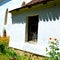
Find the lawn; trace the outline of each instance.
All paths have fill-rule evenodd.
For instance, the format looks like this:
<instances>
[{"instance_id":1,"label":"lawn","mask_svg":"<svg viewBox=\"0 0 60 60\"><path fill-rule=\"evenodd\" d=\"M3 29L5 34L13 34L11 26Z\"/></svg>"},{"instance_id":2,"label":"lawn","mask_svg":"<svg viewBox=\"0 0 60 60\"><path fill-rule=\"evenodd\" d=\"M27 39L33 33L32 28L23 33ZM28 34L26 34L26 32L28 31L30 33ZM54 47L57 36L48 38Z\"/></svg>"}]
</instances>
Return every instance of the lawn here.
<instances>
[{"instance_id":1,"label":"lawn","mask_svg":"<svg viewBox=\"0 0 60 60\"><path fill-rule=\"evenodd\" d=\"M9 44L10 36L6 36L8 37L0 37L0 42L4 43L8 45Z\"/></svg>"},{"instance_id":2,"label":"lawn","mask_svg":"<svg viewBox=\"0 0 60 60\"><path fill-rule=\"evenodd\" d=\"M4 54L0 54L0 60L8 60L8 57Z\"/></svg>"}]
</instances>

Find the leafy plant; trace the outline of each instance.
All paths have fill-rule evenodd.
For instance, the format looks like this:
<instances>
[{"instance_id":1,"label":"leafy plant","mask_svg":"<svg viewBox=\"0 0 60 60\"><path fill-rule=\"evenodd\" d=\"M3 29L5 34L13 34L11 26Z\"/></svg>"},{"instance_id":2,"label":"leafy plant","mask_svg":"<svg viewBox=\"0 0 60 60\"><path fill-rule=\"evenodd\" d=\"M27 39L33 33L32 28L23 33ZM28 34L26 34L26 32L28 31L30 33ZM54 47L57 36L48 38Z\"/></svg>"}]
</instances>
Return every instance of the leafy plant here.
<instances>
[{"instance_id":1,"label":"leafy plant","mask_svg":"<svg viewBox=\"0 0 60 60\"><path fill-rule=\"evenodd\" d=\"M13 48L12 48L8 49L8 50L6 54L7 55L9 59L13 59L16 60L17 56L17 55Z\"/></svg>"},{"instance_id":2,"label":"leafy plant","mask_svg":"<svg viewBox=\"0 0 60 60\"><path fill-rule=\"evenodd\" d=\"M7 56L8 60L31 60L30 57L29 57L22 55L16 54L15 50L12 48L8 48L6 44L2 42L0 42L0 51L1 55L0 53L1 56L2 54Z\"/></svg>"},{"instance_id":3,"label":"leafy plant","mask_svg":"<svg viewBox=\"0 0 60 60\"><path fill-rule=\"evenodd\" d=\"M0 42L0 53L6 54L6 53L7 49L6 51L7 48L5 43Z\"/></svg>"},{"instance_id":4,"label":"leafy plant","mask_svg":"<svg viewBox=\"0 0 60 60\"><path fill-rule=\"evenodd\" d=\"M60 60L60 56L59 47L59 43L57 39L58 38L50 38L49 41L49 51L46 47L47 55L48 53L49 57L47 60Z\"/></svg>"},{"instance_id":5,"label":"leafy plant","mask_svg":"<svg viewBox=\"0 0 60 60\"><path fill-rule=\"evenodd\" d=\"M14 58L14 60L17 58L17 55L15 51L13 50L15 49L10 48L9 50L7 46L5 43L0 42L0 54L5 54L8 58L10 60L10 58Z\"/></svg>"},{"instance_id":6,"label":"leafy plant","mask_svg":"<svg viewBox=\"0 0 60 60\"><path fill-rule=\"evenodd\" d=\"M18 55L18 60L32 60L31 57L26 56L22 55Z\"/></svg>"},{"instance_id":7,"label":"leafy plant","mask_svg":"<svg viewBox=\"0 0 60 60\"><path fill-rule=\"evenodd\" d=\"M5 43L7 45L8 45L10 37L9 36L5 37L1 37L0 35L0 42Z\"/></svg>"}]
</instances>

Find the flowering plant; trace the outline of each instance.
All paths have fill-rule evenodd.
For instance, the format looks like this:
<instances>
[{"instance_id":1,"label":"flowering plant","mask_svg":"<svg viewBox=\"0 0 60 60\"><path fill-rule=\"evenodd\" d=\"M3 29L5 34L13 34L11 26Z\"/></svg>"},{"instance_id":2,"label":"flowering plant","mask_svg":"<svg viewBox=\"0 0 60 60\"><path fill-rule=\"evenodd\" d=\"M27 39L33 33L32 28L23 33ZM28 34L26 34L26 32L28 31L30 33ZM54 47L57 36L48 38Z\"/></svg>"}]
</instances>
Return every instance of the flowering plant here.
<instances>
[{"instance_id":1,"label":"flowering plant","mask_svg":"<svg viewBox=\"0 0 60 60\"><path fill-rule=\"evenodd\" d=\"M49 51L46 47L46 51L49 56L50 57L46 60L60 60L60 56L59 47L59 43L57 39L58 38L49 38Z\"/></svg>"}]
</instances>

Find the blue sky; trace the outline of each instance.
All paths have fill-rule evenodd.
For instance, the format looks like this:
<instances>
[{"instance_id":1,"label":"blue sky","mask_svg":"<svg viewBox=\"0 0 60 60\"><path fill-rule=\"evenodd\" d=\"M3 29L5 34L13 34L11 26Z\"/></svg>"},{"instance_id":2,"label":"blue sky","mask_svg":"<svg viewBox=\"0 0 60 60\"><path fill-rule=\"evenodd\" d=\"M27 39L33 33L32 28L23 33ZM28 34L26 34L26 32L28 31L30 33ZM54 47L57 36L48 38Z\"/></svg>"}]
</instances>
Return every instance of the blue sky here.
<instances>
[{"instance_id":1,"label":"blue sky","mask_svg":"<svg viewBox=\"0 0 60 60\"><path fill-rule=\"evenodd\" d=\"M0 0L0 6L10 1L11 0Z\"/></svg>"},{"instance_id":2,"label":"blue sky","mask_svg":"<svg viewBox=\"0 0 60 60\"><path fill-rule=\"evenodd\" d=\"M23 1L27 2L26 3L32 0L6 0L1 2L0 3L0 11L6 8L8 8L10 10L20 7Z\"/></svg>"}]
</instances>

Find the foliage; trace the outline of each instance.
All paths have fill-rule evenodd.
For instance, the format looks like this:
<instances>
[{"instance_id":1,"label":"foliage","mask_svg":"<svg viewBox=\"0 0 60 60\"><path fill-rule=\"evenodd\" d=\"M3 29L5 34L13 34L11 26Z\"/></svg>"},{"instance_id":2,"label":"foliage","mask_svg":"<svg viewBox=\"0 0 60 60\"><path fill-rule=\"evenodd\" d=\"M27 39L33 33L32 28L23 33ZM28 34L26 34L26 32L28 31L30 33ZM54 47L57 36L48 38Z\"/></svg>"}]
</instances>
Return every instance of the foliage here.
<instances>
[{"instance_id":1,"label":"foliage","mask_svg":"<svg viewBox=\"0 0 60 60\"><path fill-rule=\"evenodd\" d=\"M18 60L32 60L31 57L26 56L22 55L18 55Z\"/></svg>"},{"instance_id":2,"label":"foliage","mask_svg":"<svg viewBox=\"0 0 60 60\"><path fill-rule=\"evenodd\" d=\"M0 54L5 54L8 58L8 59L12 58L16 58L17 56L16 51L15 53L14 49L10 48L9 50L7 46L7 45L1 42L0 43Z\"/></svg>"},{"instance_id":3,"label":"foliage","mask_svg":"<svg viewBox=\"0 0 60 60\"><path fill-rule=\"evenodd\" d=\"M0 43L0 53L2 53L6 54L6 50L7 50L6 44L5 44L1 42Z\"/></svg>"},{"instance_id":4,"label":"foliage","mask_svg":"<svg viewBox=\"0 0 60 60\"><path fill-rule=\"evenodd\" d=\"M0 60L9 60L7 56L4 54L0 54Z\"/></svg>"},{"instance_id":5,"label":"foliage","mask_svg":"<svg viewBox=\"0 0 60 60\"><path fill-rule=\"evenodd\" d=\"M8 48L6 44L1 42L0 43L0 58L2 54L3 55L8 58L5 59L9 58L8 59L8 60L12 59L17 60L31 60L31 58L23 55L16 54L15 50L12 48ZM1 57L0 59L2 59Z\"/></svg>"},{"instance_id":6,"label":"foliage","mask_svg":"<svg viewBox=\"0 0 60 60\"><path fill-rule=\"evenodd\" d=\"M7 44L9 43L10 36L9 38L9 36L5 37L1 37L0 35L0 42Z\"/></svg>"},{"instance_id":7,"label":"foliage","mask_svg":"<svg viewBox=\"0 0 60 60\"><path fill-rule=\"evenodd\" d=\"M12 48L8 49L8 50L6 54L10 60L12 58L15 60L17 59L17 55L13 48Z\"/></svg>"},{"instance_id":8,"label":"foliage","mask_svg":"<svg viewBox=\"0 0 60 60\"><path fill-rule=\"evenodd\" d=\"M60 60L60 56L59 47L59 43L57 39L58 38L50 38L49 41L49 51L46 47L47 55L48 53L49 57L47 60Z\"/></svg>"}]
</instances>

